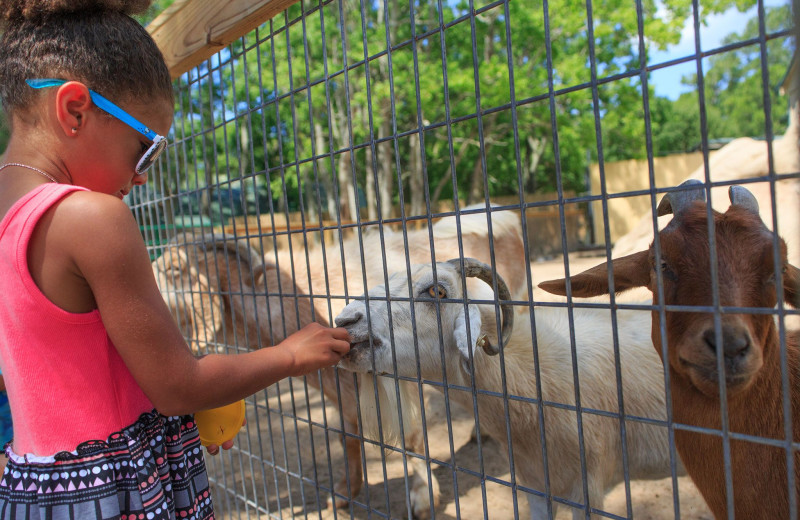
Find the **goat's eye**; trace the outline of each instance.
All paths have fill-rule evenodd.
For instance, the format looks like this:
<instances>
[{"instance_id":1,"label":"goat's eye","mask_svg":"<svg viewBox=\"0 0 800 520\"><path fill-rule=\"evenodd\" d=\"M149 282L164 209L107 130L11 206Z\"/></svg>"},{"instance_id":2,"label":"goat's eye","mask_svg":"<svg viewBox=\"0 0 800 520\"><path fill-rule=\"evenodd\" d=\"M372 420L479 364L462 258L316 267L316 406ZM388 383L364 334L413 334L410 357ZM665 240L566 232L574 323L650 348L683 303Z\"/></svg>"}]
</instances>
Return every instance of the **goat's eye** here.
<instances>
[{"instance_id":1,"label":"goat's eye","mask_svg":"<svg viewBox=\"0 0 800 520\"><path fill-rule=\"evenodd\" d=\"M658 264L658 270L660 270L666 280L676 281L677 277L666 260L661 260L660 264ZM656 268L654 264L654 271Z\"/></svg>"},{"instance_id":2,"label":"goat's eye","mask_svg":"<svg viewBox=\"0 0 800 520\"><path fill-rule=\"evenodd\" d=\"M767 279L767 283L770 284L775 284L776 282L776 275L773 271ZM783 274L784 276L787 272L787 266L784 265L781 269L782 276Z\"/></svg>"},{"instance_id":3,"label":"goat's eye","mask_svg":"<svg viewBox=\"0 0 800 520\"><path fill-rule=\"evenodd\" d=\"M653 262L652 266L653 270L659 270L663 272L667 271L669 269L668 265L666 261L661 261L657 268L655 262Z\"/></svg>"},{"instance_id":4,"label":"goat's eye","mask_svg":"<svg viewBox=\"0 0 800 520\"><path fill-rule=\"evenodd\" d=\"M447 293L445 289L440 285L431 286L428 290L428 294L433 298L437 298L441 299L447 297Z\"/></svg>"}]
</instances>

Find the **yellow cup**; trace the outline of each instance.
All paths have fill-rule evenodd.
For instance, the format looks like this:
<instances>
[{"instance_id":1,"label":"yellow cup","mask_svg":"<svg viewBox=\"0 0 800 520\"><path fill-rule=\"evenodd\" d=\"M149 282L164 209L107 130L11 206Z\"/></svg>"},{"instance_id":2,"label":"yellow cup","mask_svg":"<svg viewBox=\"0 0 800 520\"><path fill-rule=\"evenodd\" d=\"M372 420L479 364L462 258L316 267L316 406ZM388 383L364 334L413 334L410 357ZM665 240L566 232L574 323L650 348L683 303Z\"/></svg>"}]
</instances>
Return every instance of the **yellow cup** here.
<instances>
[{"instance_id":1,"label":"yellow cup","mask_svg":"<svg viewBox=\"0 0 800 520\"><path fill-rule=\"evenodd\" d=\"M194 417L196 422L201 443L204 447L213 444L220 445L225 442L232 439L237 435L243 424L245 417L245 404L244 399L230 404L216 408L205 410L195 413Z\"/></svg>"}]
</instances>

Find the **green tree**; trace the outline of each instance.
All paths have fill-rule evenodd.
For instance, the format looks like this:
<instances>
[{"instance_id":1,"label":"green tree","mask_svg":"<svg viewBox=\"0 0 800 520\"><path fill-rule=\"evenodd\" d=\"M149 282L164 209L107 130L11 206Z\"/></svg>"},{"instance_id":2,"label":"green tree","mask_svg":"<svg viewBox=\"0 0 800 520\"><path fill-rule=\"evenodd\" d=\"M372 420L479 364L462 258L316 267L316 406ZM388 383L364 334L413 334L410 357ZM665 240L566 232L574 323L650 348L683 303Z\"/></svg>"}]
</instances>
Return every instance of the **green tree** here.
<instances>
[{"instance_id":1,"label":"green tree","mask_svg":"<svg viewBox=\"0 0 800 520\"><path fill-rule=\"evenodd\" d=\"M364 197L370 219L388 215L391 204L403 201L409 214L423 214L427 203L458 197L462 205L491 196L515 193L521 178L525 191L582 190L587 163L602 151L605 160L645 157L644 94L638 71L648 58L639 54L637 10L619 0L591 4L591 14L583 0L549 1L546 13L542 2L510 2L498 5L426 0L343 0L312 5L297 3L180 79L174 141L165 178L153 181L176 191L197 191L203 186L220 189L235 182L254 199L260 192L278 210L302 208L310 219L323 214L353 218ZM688 0L646 1L642 3L645 53L676 43L692 7ZM654 139L658 149L683 149L679 140L691 134L672 123L678 113L683 121L691 121L691 103L669 105L649 92ZM721 0L704 5L704 15L721 11L741 1ZM589 88L597 78L597 96Z\"/></svg>"},{"instance_id":2,"label":"green tree","mask_svg":"<svg viewBox=\"0 0 800 520\"><path fill-rule=\"evenodd\" d=\"M766 83L762 71L761 46L757 43L740 47L713 56L705 61L703 78L708 139L744 137L765 137L767 132L764 104L765 93L769 96L771 117L772 135L781 135L788 126L787 99L779 93L778 84L786 74L792 58L792 47L788 39L778 38L766 41ZM683 77L683 84L694 87L694 91L683 94L673 102L658 100L657 108L659 116L654 122L654 147L658 155L678 151L685 152L696 148L701 143L700 110L697 74ZM765 9L765 28L768 33L774 33L792 27L791 7L787 6L769 7ZM759 18L754 16L740 33L733 32L722 40L723 46L759 37Z\"/></svg>"}]
</instances>

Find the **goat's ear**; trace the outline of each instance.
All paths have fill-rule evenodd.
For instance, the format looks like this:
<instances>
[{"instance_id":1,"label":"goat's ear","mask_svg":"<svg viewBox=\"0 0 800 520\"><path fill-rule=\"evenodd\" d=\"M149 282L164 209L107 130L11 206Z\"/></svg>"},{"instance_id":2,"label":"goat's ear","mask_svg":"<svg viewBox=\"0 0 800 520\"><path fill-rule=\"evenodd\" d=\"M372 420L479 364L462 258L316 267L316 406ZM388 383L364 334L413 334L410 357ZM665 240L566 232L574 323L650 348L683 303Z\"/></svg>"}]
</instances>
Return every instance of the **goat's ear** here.
<instances>
[{"instance_id":1,"label":"goat's ear","mask_svg":"<svg viewBox=\"0 0 800 520\"><path fill-rule=\"evenodd\" d=\"M454 327L454 336L457 347L461 356L461 363L463 368L469 373L469 363L471 350L475 354L475 345L481 333L482 320L479 308L475 305L467 305L469 320L467 319L462 306L455 320Z\"/></svg>"},{"instance_id":2,"label":"goat's ear","mask_svg":"<svg viewBox=\"0 0 800 520\"><path fill-rule=\"evenodd\" d=\"M784 296L785 302L800 310L800 269L792 265L788 265L786 271L783 275Z\"/></svg>"},{"instance_id":3,"label":"goat's ear","mask_svg":"<svg viewBox=\"0 0 800 520\"><path fill-rule=\"evenodd\" d=\"M614 288L617 293L636 287L648 286L650 281L650 270L649 251L643 251L613 260L611 264L614 276ZM609 294L608 271L608 263L606 262L581 273L570 277L572 295L578 297L589 297ZM566 296L566 278L542 282L538 286L548 292L559 295Z\"/></svg>"}]
</instances>

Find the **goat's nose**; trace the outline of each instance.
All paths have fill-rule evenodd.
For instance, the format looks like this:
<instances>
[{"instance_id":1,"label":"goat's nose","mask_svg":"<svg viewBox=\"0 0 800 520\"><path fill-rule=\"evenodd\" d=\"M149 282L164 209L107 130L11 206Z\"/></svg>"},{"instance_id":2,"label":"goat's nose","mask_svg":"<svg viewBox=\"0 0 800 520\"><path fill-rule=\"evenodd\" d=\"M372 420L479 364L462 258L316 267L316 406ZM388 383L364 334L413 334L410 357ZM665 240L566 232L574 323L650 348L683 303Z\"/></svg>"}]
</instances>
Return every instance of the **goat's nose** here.
<instances>
[{"instance_id":1,"label":"goat's nose","mask_svg":"<svg viewBox=\"0 0 800 520\"><path fill-rule=\"evenodd\" d=\"M362 312L357 310L353 310L345 308L335 319L335 323L337 327L346 327L350 325L354 324L361 320L363 316Z\"/></svg>"},{"instance_id":2,"label":"goat's nose","mask_svg":"<svg viewBox=\"0 0 800 520\"><path fill-rule=\"evenodd\" d=\"M746 353L751 344L749 335L746 329L729 325L722 325L721 336L724 356L731 359ZM703 339L711 350L716 351L718 346L716 333L714 328L709 328L703 334Z\"/></svg>"}]
</instances>

